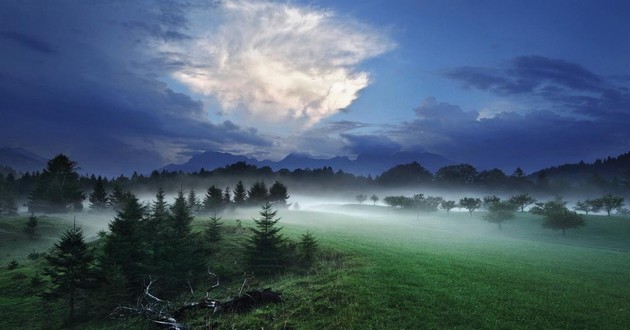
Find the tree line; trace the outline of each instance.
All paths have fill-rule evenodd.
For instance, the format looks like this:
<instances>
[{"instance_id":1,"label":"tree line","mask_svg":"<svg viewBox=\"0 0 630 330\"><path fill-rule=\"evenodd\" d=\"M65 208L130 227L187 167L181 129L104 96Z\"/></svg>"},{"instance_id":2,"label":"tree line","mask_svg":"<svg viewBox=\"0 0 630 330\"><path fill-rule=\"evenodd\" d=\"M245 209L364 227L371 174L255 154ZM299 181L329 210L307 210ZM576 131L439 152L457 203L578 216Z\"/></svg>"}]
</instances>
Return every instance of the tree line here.
<instances>
[{"instance_id":1,"label":"tree line","mask_svg":"<svg viewBox=\"0 0 630 330\"><path fill-rule=\"evenodd\" d=\"M597 199L578 201L572 211L567 206L568 202L559 197L551 201L539 202L533 197L528 194L516 194L505 200L495 195L487 195L482 198L470 197L465 197L457 201L445 199L439 196L426 196L422 194L416 194L411 197L403 196L387 196L382 201L389 207L413 210L417 212L418 218L422 212L435 212L441 209L448 213L453 209L457 207L467 210L471 216L476 210L483 209L487 212L483 216L484 220L496 224L500 230L503 222L514 219L517 211L524 212L526 207L533 205L528 211L533 214L543 216L543 227L561 231L565 234L567 229L579 227L584 225L583 217L577 211L585 213L605 211L609 217L615 211L622 216L630 213L624 207L624 197L607 194ZM357 200L361 203L366 200L366 195L357 195ZM374 203L378 200L377 196L373 195Z\"/></svg>"},{"instance_id":2,"label":"tree line","mask_svg":"<svg viewBox=\"0 0 630 330\"><path fill-rule=\"evenodd\" d=\"M98 208L107 204L103 190L110 192L115 190L146 191L154 191L158 188L162 188L169 193L176 193L182 186L197 189L206 189L211 186L221 187L224 194L231 194L235 204L240 203L240 197L236 196L236 182L240 180L248 187L259 181L274 182L282 182L294 191L336 191L340 189L357 190L382 187L427 187L461 189L494 192L513 192L569 194L573 191L584 190L605 193L626 194L630 185L630 176L626 177L607 179L594 173L592 179L585 183L571 183L570 181L551 179L546 171L542 171L528 175L519 167L509 175L498 169L480 171L470 164L460 164L444 166L433 174L416 162L395 166L375 177L369 176L358 176L328 167L317 169L297 169L292 171L285 169L274 171L268 167L258 167L243 162L239 162L209 171L202 168L198 171L192 173L161 171L154 171L147 175L135 173L129 177L122 175L115 178L108 178L92 175L79 175L77 163L61 154L48 161L46 169L39 172L27 173L17 176L11 171L3 171L0 175L0 214L10 214L23 201L28 202L30 208L53 212L62 211L58 206L63 204L68 209L80 209L83 204L77 202L88 198L87 194L98 187L100 195L94 195ZM56 200L46 200L45 196L58 196ZM223 187L235 187L228 191Z\"/></svg>"}]
</instances>

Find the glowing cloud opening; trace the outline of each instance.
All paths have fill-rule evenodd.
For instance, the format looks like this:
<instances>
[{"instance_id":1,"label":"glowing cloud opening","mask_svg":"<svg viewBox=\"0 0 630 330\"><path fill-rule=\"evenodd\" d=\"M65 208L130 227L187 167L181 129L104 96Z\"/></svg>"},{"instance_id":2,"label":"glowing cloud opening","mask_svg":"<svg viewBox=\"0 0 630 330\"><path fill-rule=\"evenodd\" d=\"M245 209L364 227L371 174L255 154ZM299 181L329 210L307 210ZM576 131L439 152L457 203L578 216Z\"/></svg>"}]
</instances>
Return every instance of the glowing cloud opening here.
<instances>
[{"instance_id":1,"label":"glowing cloud opening","mask_svg":"<svg viewBox=\"0 0 630 330\"><path fill-rule=\"evenodd\" d=\"M308 127L350 105L358 96L359 91L370 84L369 73L356 70L358 64L392 49L394 45L383 34L368 26L352 20L342 20L332 12L294 5L271 2L229 1L218 10L220 24L205 32L203 37L195 39L173 53L173 45L162 45L162 53L186 54L188 61L173 72L173 77L197 93L214 97L226 111L244 110L258 119L277 121L292 119L294 123Z\"/></svg>"}]
</instances>

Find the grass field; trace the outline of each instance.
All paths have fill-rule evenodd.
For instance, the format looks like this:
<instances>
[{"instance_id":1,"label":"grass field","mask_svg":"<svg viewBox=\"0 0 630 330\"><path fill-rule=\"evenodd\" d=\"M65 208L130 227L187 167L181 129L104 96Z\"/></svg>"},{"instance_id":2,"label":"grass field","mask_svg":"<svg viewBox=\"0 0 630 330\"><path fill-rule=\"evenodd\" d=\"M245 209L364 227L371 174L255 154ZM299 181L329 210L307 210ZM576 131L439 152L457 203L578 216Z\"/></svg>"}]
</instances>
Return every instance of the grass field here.
<instances>
[{"instance_id":1,"label":"grass field","mask_svg":"<svg viewBox=\"0 0 630 330\"><path fill-rule=\"evenodd\" d=\"M303 211L280 211L282 230L289 237L296 238L308 229L315 234L326 251L318 268L306 274L285 276L264 280L261 284L283 292L285 303L260 308L246 315L225 315L217 318L223 328L257 329L406 329L431 328L493 329L500 328L559 329L627 329L630 317L630 217L586 216L587 226L568 231L566 235L540 227L541 218L521 213L515 220L505 223L501 231L492 223L484 222L477 213L471 217L466 213L416 215L399 210L363 205L340 206L324 206ZM32 309L33 299L20 303L11 296L17 289L7 283L18 272L29 274L26 270L0 271L1 321L21 314L6 310L7 304L18 304L16 308ZM239 256L227 253L245 238L228 235L220 271L229 274L224 291L216 293L227 295L238 281ZM245 226L251 225L255 211L226 216L225 225L235 224L232 218L241 218ZM191 324L203 324L203 316L199 315ZM26 324L36 327L42 323L35 322Z\"/></svg>"}]
</instances>

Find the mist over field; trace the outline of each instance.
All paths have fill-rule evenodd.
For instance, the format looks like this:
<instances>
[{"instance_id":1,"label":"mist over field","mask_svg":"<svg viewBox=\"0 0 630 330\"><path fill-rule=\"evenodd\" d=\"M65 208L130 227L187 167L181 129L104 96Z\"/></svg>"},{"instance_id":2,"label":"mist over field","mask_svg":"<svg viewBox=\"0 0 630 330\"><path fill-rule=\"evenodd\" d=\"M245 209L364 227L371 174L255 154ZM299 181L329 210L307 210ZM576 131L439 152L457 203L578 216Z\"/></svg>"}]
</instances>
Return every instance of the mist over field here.
<instances>
[{"instance_id":1,"label":"mist over field","mask_svg":"<svg viewBox=\"0 0 630 330\"><path fill-rule=\"evenodd\" d=\"M440 1L256 0L80 1L0 0L0 329L629 329L630 319L630 60L628 1Z\"/></svg>"}]
</instances>

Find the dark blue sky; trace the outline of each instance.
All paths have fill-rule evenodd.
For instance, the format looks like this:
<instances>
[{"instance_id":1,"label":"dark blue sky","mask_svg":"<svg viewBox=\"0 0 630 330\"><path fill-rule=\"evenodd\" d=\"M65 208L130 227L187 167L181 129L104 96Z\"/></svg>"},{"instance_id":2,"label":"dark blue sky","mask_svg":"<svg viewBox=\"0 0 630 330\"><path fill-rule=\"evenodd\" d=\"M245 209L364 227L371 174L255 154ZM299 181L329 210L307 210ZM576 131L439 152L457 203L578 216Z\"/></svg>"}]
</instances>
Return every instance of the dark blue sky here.
<instances>
[{"instance_id":1,"label":"dark blue sky","mask_svg":"<svg viewBox=\"0 0 630 330\"><path fill-rule=\"evenodd\" d=\"M170 162L182 162L196 152L216 150L263 158L279 159L294 151L322 157L351 156L367 152L428 151L482 168L498 167L510 172L519 165L528 172L547 166L620 154L630 150L630 44L626 39L630 35L629 4L625 1L458 1L454 0L378 1L63 1L0 1L0 145L25 148L49 158L62 151L78 161L86 171L110 174L158 168Z\"/></svg>"}]
</instances>

